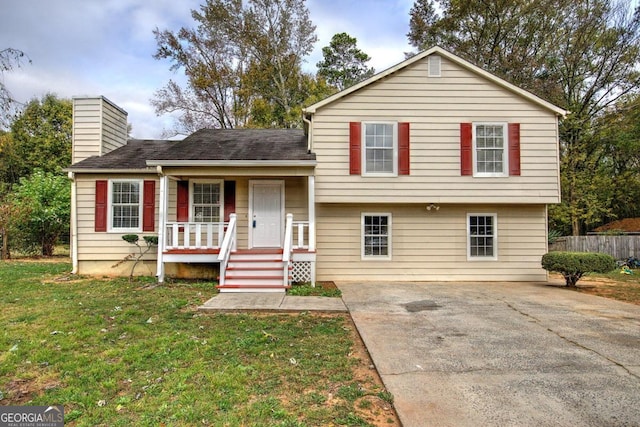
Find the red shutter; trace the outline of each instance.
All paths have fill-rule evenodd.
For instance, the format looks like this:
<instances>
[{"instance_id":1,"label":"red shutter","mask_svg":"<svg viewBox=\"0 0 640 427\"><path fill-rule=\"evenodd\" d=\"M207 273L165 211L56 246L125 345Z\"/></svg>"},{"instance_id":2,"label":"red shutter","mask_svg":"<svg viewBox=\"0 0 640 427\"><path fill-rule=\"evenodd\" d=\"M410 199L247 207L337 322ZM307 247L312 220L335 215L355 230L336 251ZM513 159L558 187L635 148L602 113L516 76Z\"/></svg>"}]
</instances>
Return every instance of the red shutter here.
<instances>
[{"instance_id":1,"label":"red shutter","mask_svg":"<svg viewBox=\"0 0 640 427\"><path fill-rule=\"evenodd\" d=\"M236 205L236 181L224 181L224 221L227 222L230 220L230 214L235 213Z\"/></svg>"},{"instance_id":2,"label":"red shutter","mask_svg":"<svg viewBox=\"0 0 640 427\"><path fill-rule=\"evenodd\" d=\"M350 175L361 175L361 122L350 122L350 147L349 151L350 155Z\"/></svg>"},{"instance_id":3,"label":"red shutter","mask_svg":"<svg viewBox=\"0 0 640 427\"><path fill-rule=\"evenodd\" d=\"M410 124L407 122L399 122L398 125L398 175L410 175Z\"/></svg>"},{"instance_id":4,"label":"red shutter","mask_svg":"<svg viewBox=\"0 0 640 427\"><path fill-rule=\"evenodd\" d=\"M189 218L189 181L177 181L177 222L187 222Z\"/></svg>"},{"instance_id":5,"label":"red shutter","mask_svg":"<svg viewBox=\"0 0 640 427\"><path fill-rule=\"evenodd\" d=\"M472 143L472 123L460 123L460 147L461 169L461 175L473 175L473 166Z\"/></svg>"},{"instance_id":6,"label":"red shutter","mask_svg":"<svg viewBox=\"0 0 640 427\"><path fill-rule=\"evenodd\" d=\"M143 232L155 232L155 184L156 184L154 180L145 180L143 188Z\"/></svg>"},{"instance_id":7,"label":"red shutter","mask_svg":"<svg viewBox=\"0 0 640 427\"><path fill-rule=\"evenodd\" d=\"M521 176L520 151L520 123L508 123L508 140L509 162L509 176Z\"/></svg>"},{"instance_id":8,"label":"red shutter","mask_svg":"<svg viewBox=\"0 0 640 427\"><path fill-rule=\"evenodd\" d=\"M94 227L96 232L107 232L107 216L108 184L107 180L96 180L95 201L95 223Z\"/></svg>"}]
</instances>

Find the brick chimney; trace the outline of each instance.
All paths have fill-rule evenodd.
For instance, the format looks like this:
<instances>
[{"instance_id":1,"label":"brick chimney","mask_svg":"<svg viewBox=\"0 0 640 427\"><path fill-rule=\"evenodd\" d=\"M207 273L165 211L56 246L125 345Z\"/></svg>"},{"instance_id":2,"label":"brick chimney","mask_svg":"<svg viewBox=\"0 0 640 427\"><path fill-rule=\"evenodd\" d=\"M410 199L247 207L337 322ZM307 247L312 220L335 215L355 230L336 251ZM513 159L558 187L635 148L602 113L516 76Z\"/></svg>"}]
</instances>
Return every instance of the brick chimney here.
<instances>
[{"instance_id":1,"label":"brick chimney","mask_svg":"<svg viewBox=\"0 0 640 427\"><path fill-rule=\"evenodd\" d=\"M72 152L72 165L89 157L103 155L127 143L127 112L103 96L96 97L73 97L73 121Z\"/></svg>"}]
</instances>

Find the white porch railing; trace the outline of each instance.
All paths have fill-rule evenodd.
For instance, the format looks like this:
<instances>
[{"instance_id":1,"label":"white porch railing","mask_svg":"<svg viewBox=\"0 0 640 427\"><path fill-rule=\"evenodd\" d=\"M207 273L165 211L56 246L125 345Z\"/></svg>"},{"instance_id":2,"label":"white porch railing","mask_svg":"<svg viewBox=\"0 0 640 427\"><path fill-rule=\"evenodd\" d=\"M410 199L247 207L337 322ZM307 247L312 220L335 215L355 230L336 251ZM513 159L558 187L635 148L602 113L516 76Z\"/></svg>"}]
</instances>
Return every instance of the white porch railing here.
<instances>
[{"instance_id":1,"label":"white porch railing","mask_svg":"<svg viewBox=\"0 0 640 427\"><path fill-rule=\"evenodd\" d=\"M221 222L212 223L190 222L166 222L165 235L164 250L192 249L216 249L221 246L224 235L224 230L227 223Z\"/></svg>"},{"instance_id":2,"label":"white porch railing","mask_svg":"<svg viewBox=\"0 0 640 427\"><path fill-rule=\"evenodd\" d=\"M292 249L309 249L309 221L293 221L292 226Z\"/></svg>"},{"instance_id":3,"label":"white porch railing","mask_svg":"<svg viewBox=\"0 0 640 427\"><path fill-rule=\"evenodd\" d=\"M236 248L236 214L230 214L230 220L225 234L224 235L218 256L218 260L220 263L220 272L219 285L224 287L225 281L226 270L230 255Z\"/></svg>"}]
</instances>

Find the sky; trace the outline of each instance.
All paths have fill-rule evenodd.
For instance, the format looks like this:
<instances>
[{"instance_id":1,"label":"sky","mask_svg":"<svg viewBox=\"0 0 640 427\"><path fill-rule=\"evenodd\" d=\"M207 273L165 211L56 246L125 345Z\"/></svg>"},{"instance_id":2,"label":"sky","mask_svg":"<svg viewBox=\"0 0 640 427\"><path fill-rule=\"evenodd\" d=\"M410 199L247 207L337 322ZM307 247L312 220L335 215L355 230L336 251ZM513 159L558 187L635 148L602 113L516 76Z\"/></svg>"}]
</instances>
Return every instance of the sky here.
<instances>
[{"instance_id":1,"label":"sky","mask_svg":"<svg viewBox=\"0 0 640 427\"><path fill-rule=\"evenodd\" d=\"M1 21L0 30L0 50L11 47L25 52L31 61L12 71L4 73L4 82L14 99L24 103L51 92L61 98L70 98L74 96L104 96L128 112L133 138L156 139L162 136L163 130L171 128L174 119L170 115L157 116L150 102L156 90L161 88L171 79L180 81L181 71L172 72L168 61L153 59L157 46L152 31L156 29L176 31L183 27L194 27L191 10L198 9L203 0L0 0ZM316 73L315 64L322 59L322 47L327 46L335 33L346 32L358 40L358 47L373 58L369 63L379 72L402 61L405 53L413 50L407 41L409 11L415 0L306 0L311 20L315 24L318 41L303 67L305 71Z\"/></svg>"}]
</instances>

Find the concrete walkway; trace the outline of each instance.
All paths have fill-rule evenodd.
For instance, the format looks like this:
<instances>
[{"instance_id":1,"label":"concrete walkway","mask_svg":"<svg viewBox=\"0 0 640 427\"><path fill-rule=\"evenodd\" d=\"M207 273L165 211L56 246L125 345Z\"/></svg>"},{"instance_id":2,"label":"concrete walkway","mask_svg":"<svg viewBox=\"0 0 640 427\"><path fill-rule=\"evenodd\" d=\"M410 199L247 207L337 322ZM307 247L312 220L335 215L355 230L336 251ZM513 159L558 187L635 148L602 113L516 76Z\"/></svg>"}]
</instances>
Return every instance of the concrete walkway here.
<instances>
[{"instance_id":1,"label":"concrete walkway","mask_svg":"<svg viewBox=\"0 0 640 427\"><path fill-rule=\"evenodd\" d=\"M394 396L396 408L404 427L425 426L640 426L640 306L600 298L545 284L511 283L444 284L430 283L338 283L344 300L385 385Z\"/></svg>"},{"instance_id":2,"label":"concrete walkway","mask_svg":"<svg viewBox=\"0 0 640 427\"><path fill-rule=\"evenodd\" d=\"M215 296L206 302L198 309L205 311L229 311L233 312L240 311L262 310L267 311L287 311L291 312L302 311L343 312L348 311L341 298L336 298L313 296L290 296L284 293L220 293Z\"/></svg>"}]
</instances>

